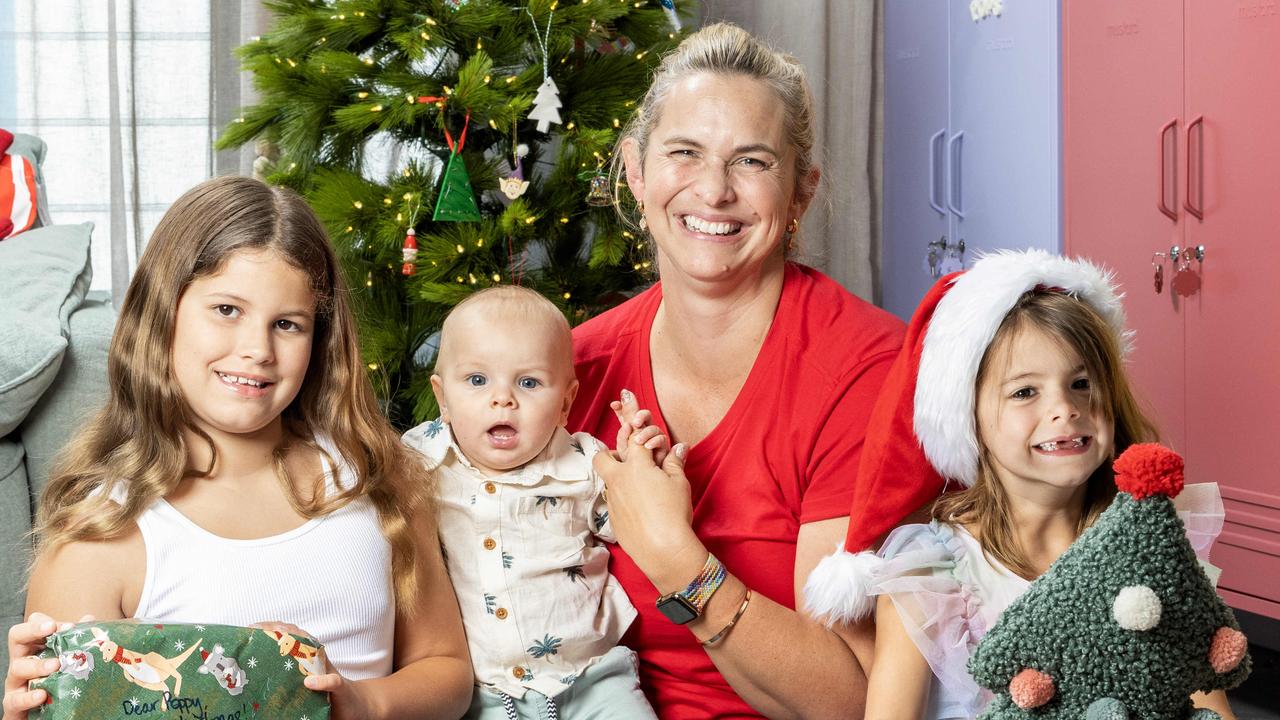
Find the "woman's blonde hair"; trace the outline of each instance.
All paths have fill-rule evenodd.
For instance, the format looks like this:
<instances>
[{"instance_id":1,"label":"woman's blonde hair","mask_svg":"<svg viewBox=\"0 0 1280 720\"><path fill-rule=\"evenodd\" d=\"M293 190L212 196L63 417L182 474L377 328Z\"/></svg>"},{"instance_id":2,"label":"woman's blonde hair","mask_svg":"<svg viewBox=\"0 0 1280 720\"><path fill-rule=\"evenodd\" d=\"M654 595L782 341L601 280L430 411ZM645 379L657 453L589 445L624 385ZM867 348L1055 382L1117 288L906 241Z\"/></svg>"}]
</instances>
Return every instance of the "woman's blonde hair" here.
<instances>
[{"instance_id":1,"label":"woman's blonde hair","mask_svg":"<svg viewBox=\"0 0 1280 720\"><path fill-rule=\"evenodd\" d=\"M742 28L728 23L716 23L703 28L684 39L677 48L665 56L656 69L650 86L635 112L619 136L611 161L610 176L615 188L619 188L625 170L621 151L622 143L631 138L637 145L640 157L644 157L653 130L659 123L664 104L674 86L686 78L703 73L727 76L744 76L764 83L773 90L779 103L788 110L784 114L784 131L788 143L795 155L796 193L798 199L808 201L816 192L816 182L811 173L814 163L815 125L813 97L803 67L795 57L775 50ZM623 210L618 193L615 193L615 207L624 221L636 226Z\"/></svg>"},{"instance_id":2,"label":"woman's blonde hair","mask_svg":"<svg viewBox=\"0 0 1280 720\"><path fill-rule=\"evenodd\" d=\"M284 441L274 452L276 474L295 511L307 518L325 515L358 498L369 497L392 549L392 566L399 608L408 611L416 594L416 550L411 523L412 513L432 510L433 477L415 460L381 413L361 361L355 325L340 267L326 232L310 207L297 194L247 178L222 177L199 184L177 200L157 225L127 291L108 355L108 398L102 410L68 446L41 497L35 533L41 553L66 543L117 537L128 530L143 510L174 491L185 476L207 476L217 463L217 452L211 438L193 422L192 412L172 374L171 359L177 305L185 289L196 279L217 273L236 252L267 250L306 274L316 302L311 358L302 387L282 415ZM338 494L326 496L322 474L295 486L284 461L290 442L302 443L333 461L315 442L318 436L328 437L354 476L354 483ZM188 469L189 449L184 429L200 436L213 452L208 469ZM115 487L125 488L127 499L119 505L108 498Z\"/></svg>"},{"instance_id":3,"label":"woman's blonde hair","mask_svg":"<svg viewBox=\"0 0 1280 720\"><path fill-rule=\"evenodd\" d=\"M1107 418L1114 425L1113 457L1102 463L1087 481L1083 508L1076 531L1081 533L1105 510L1117 493L1110 460L1134 443L1156 441L1158 432L1138 404L1124 372L1119 338L1105 320L1086 302L1065 293L1048 289L1038 289L1025 293L1005 317L980 362L974 388L979 393L984 381L1002 362L1007 363L1013 339L1031 328L1042 332L1065 349L1079 354L1090 379L1092 410ZM1012 529L1008 498L995 474L990 456L979 436L979 467L973 487L941 496L932 507L934 519L965 524L973 530L984 552L1017 574L1029 579L1037 575Z\"/></svg>"}]
</instances>

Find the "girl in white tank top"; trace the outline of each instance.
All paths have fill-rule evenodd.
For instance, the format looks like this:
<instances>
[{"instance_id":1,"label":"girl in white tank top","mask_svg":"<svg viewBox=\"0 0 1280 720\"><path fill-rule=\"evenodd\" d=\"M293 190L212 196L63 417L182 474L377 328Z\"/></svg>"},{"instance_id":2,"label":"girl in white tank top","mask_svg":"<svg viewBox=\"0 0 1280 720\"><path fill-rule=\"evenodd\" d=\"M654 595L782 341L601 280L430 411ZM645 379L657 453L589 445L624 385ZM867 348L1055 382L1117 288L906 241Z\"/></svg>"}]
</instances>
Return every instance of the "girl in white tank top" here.
<instances>
[{"instance_id":1,"label":"girl in white tank top","mask_svg":"<svg viewBox=\"0 0 1280 720\"><path fill-rule=\"evenodd\" d=\"M21 718L45 700L44 690L27 691L27 682L51 671L32 659L55 622L91 614L101 620L134 617L177 622L251 625L308 634L325 645L329 672L305 678L307 688L331 693L333 717L460 717L471 699L471 668L459 610L440 555L432 504L433 479L410 454L379 410L364 371L340 269L321 223L297 195L250 179L226 177L204 182L181 197L158 224L128 290L109 354L109 396L105 407L70 445L41 499L36 531L38 546L28 594L29 619L11 631L4 703L7 718Z\"/></svg>"}]
</instances>

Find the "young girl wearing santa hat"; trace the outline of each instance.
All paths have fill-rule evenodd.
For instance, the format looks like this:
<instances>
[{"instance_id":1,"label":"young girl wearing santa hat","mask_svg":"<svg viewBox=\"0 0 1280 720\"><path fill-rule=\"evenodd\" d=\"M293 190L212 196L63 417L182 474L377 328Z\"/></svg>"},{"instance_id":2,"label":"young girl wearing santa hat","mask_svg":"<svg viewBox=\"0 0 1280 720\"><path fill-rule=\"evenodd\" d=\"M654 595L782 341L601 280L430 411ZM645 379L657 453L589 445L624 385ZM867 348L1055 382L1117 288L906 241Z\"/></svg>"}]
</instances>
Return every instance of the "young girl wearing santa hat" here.
<instances>
[{"instance_id":1,"label":"young girl wearing santa hat","mask_svg":"<svg viewBox=\"0 0 1280 720\"><path fill-rule=\"evenodd\" d=\"M866 718L974 718L993 696L976 685L966 668L970 654L1001 614L1107 507L1117 492L1110 463L1131 444L1155 440L1156 430L1139 407L1123 369L1123 356L1130 339L1112 277L1088 262L1030 251L993 254L975 263L971 270L942 278L926 297L909 326L907 341L874 414L859 475L868 474L862 495L893 493L899 478L925 474L960 484L960 491L943 494L932 506L932 522L893 529L877 552L864 551L891 529L860 512L868 498L855 496L846 543L816 567L805 588L810 610L832 623L851 622L875 612L877 650L870 674ZM1224 694L1196 697L1197 703L1231 717ZM1192 543L1205 552L1214 535L1193 532Z\"/></svg>"}]
</instances>

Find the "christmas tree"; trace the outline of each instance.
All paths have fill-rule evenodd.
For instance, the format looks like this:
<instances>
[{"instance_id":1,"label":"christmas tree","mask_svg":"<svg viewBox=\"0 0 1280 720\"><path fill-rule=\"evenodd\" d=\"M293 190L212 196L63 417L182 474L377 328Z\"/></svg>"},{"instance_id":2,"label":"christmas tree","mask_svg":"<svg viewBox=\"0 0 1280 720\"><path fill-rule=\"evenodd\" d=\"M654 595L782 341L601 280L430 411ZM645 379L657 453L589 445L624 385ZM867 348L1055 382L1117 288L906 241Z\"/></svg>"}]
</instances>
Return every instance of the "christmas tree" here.
<instances>
[{"instance_id":1,"label":"christmas tree","mask_svg":"<svg viewBox=\"0 0 1280 720\"><path fill-rule=\"evenodd\" d=\"M286 0L267 2L277 18L272 31L239 49L246 69L252 72L261 99L227 127L217 146L223 149L266 139L276 160L268 181L302 192L329 228L355 298L364 358L392 421L403 427L433 417L437 409L428 383L436 332L449 309L472 292L492 285L516 283L535 288L554 301L574 324L610 308L650 281L651 247L620 221L611 205L614 182L607 179L614 143L648 86L653 66L682 37L669 0ZM376 148L399 159L390 170L376 170L370 158ZM687 16L692 9L682 0L674 9Z\"/></svg>"}]
</instances>

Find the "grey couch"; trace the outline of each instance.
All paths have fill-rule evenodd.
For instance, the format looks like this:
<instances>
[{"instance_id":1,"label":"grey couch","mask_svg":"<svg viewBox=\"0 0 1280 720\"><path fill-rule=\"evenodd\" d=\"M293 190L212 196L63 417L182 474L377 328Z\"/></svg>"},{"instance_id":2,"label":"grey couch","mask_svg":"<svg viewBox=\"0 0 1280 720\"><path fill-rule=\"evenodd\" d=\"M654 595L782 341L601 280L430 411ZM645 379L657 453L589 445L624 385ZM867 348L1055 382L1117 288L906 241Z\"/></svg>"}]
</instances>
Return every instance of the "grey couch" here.
<instances>
[{"instance_id":1,"label":"grey couch","mask_svg":"<svg viewBox=\"0 0 1280 720\"><path fill-rule=\"evenodd\" d=\"M105 294L87 292L90 283L89 248L92 224L52 226L42 202L39 226L0 242L0 629L4 632L24 614L27 567L30 561L30 531L36 499L46 483L56 457L71 436L101 405L106 395L106 356L116 316ZM14 147L26 150L37 163L43 159L44 145L37 139L19 135ZM0 668L8 667L7 649L0 643Z\"/></svg>"}]
</instances>

